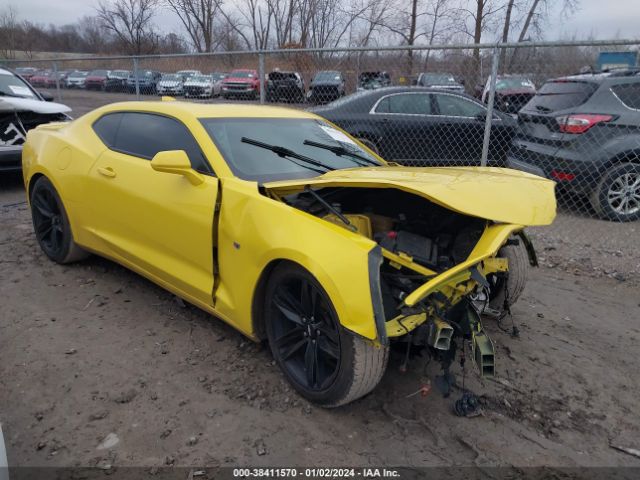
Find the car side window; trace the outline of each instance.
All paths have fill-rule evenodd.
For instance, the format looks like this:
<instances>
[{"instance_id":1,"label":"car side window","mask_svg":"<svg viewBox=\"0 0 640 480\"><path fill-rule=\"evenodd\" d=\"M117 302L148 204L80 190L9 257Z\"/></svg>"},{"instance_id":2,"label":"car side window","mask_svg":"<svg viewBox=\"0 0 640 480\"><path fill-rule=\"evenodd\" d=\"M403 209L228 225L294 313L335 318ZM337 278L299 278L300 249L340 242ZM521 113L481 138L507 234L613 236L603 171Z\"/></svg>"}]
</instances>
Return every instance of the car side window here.
<instances>
[{"instance_id":1,"label":"car side window","mask_svg":"<svg viewBox=\"0 0 640 480\"><path fill-rule=\"evenodd\" d=\"M113 149L134 156L150 160L158 152L170 150L184 150L187 154L194 170L205 173L211 172L202 152L194 138L185 126L177 120L160 115L129 112L131 113L122 113L122 117Z\"/></svg>"},{"instance_id":2,"label":"car side window","mask_svg":"<svg viewBox=\"0 0 640 480\"><path fill-rule=\"evenodd\" d=\"M101 117L93 123L92 128L105 145L111 148L115 146L116 137L122 116L122 113L110 113L112 114L107 114Z\"/></svg>"},{"instance_id":3,"label":"car side window","mask_svg":"<svg viewBox=\"0 0 640 480\"><path fill-rule=\"evenodd\" d=\"M468 117L475 117L479 115L484 115L486 112L484 107L464 98L453 95L435 94L439 115L447 116Z\"/></svg>"},{"instance_id":4,"label":"car side window","mask_svg":"<svg viewBox=\"0 0 640 480\"><path fill-rule=\"evenodd\" d=\"M423 115L429 115L432 113L431 102L431 94L412 94L401 94L391 95L384 98L379 102L376 108L376 113L406 114Z\"/></svg>"},{"instance_id":5,"label":"car side window","mask_svg":"<svg viewBox=\"0 0 640 480\"><path fill-rule=\"evenodd\" d=\"M640 110L640 83L627 83L614 86L611 89L616 95L623 104L629 108L637 110Z\"/></svg>"}]
</instances>

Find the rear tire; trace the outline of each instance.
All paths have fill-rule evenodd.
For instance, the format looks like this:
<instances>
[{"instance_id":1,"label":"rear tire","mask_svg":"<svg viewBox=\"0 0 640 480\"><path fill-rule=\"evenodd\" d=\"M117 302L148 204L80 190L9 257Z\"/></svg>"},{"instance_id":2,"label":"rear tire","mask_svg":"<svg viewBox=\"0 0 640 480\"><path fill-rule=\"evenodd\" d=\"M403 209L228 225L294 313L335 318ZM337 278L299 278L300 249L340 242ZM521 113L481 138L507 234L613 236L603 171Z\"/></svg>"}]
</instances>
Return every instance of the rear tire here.
<instances>
[{"instance_id":1,"label":"rear tire","mask_svg":"<svg viewBox=\"0 0 640 480\"><path fill-rule=\"evenodd\" d=\"M598 216L603 219L611 221L624 222L634 221L640 219L640 164L630 163L623 163L612 167L604 173L591 196L591 203Z\"/></svg>"},{"instance_id":2,"label":"rear tire","mask_svg":"<svg viewBox=\"0 0 640 480\"><path fill-rule=\"evenodd\" d=\"M497 257L507 258L509 269L505 277L501 277L493 276L489 279L491 284L490 291L490 299L489 306L501 312L505 311L505 298L507 301L506 303L509 308L516 303L524 290L528 277L530 265L527 250L521 239L517 245L505 245L499 251Z\"/></svg>"},{"instance_id":3,"label":"rear tire","mask_svg":"<svg viewBox=\"0 0 640 480\"><path fill-rule=\"evenodd\" d=\"M265 302L263 311L267 335L274 358L292 387L306 399L324 407L338 407L351 402L371 392L383 376L388 360L388 347L377 347L371 342L356 336L342 327L329 297L317 280L306 270L294 264L288 263L280 266L271 274L265 294Z\"/></svg>"},{"instance_id":4,"label":"rear tire","mask_svg":"<svg viewBox=\"0 0 640 480\"><path fill-rule=\"evenodd\" d=\"M45 254L52 260L61 264L67 264L87 258L89 254L75 243L66 211L62 202L52 183L45 177L40 177L34 185L30 199L33 223L37 241Z\"/></svg>"}]
</instances>

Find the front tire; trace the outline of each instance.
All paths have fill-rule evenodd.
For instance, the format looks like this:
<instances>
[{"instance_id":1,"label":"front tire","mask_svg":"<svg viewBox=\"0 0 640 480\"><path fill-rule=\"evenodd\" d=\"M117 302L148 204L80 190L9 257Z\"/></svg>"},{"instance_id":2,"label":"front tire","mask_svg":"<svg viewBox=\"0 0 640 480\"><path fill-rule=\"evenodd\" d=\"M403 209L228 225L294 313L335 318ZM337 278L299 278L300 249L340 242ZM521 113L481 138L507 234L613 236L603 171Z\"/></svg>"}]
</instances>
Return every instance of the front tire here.
<instances>
[{"instance_id":1,"label":"front tire","mask_svg":"<svg viewBox=\"0 0 640 480\"><path fill-rule=\"evenodd\" d=\"M30 199L33 225L37 240L44 253L52 260L61 264L71 263L86 258L89 254L75 243L66 211L62 202L52 183L45 177L40 177L34 185Z\"/></svg>"},{"instance_id":2,"label":"front tire","mask_svg":"<svg viewBox=\"0 0 640 480\"><path fill-rule=\"evenodd\" d=\"M346 330L342 327L329 297L317 280L307 271L295 264L283 264L271 274L266 291L264 309L266 332L274 358L292 387L309 401L325 407L335 407L347 404L369 393L379 382L386 368L388 357L388 347L378 347Z\"/></svg>"},{"instance_id":3,"label":"front tire","mask_svg":"<svg viewBox=\"0 0 640 480\"><path fill-rule=\"evenodd\" d=\"M503 313L508 308L515 304L523 292L528 279L530 264L526 247L521 239L517 239L518 244L506 245L499 250L497 257L506 258L508 261L508 271L505 276L499 277L495 275L491 275L488 279L490 283L490 307Z\"/></svg>"},{"instance_id":4,"label":"front tire","mask_svg":"<svg viewBox=\"0 0 640 480\"><path fill-rule=\"evenodd\" d=\"M615 166L606 171L592 194L591 201L593 207L599 217L606 220L622 222L634 221L640 219L640 164L624 163Z\"/></svg>"}]
</instances>

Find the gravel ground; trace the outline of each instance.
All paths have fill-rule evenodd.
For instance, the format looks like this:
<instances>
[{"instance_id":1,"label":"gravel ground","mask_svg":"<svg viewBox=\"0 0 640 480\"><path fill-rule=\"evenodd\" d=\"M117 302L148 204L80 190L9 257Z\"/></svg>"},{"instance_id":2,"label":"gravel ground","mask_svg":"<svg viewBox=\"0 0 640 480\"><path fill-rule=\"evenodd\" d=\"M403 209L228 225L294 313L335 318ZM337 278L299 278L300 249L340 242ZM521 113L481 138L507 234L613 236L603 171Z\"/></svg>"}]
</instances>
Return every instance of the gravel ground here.
<instances>
[{"instance_id":1,"label":"gravel ground","mask_svg":"<svg viewBox=\"0 0 640 480\"><path fill-rule=\"evenodd\" d=\"M322 410L299 398L286 384L264 345L253 344L229 327L114 263L94 257L80 264L60 266L48 261L36 245L19 176L0 177L0 412L10 464L21 466L98 466L109 472L124 466L145 466L151 473L162 466L289 465L354 465L469 466L483 473L490 466L505 466L517 476L523 467L640 466L640 459L613 449L610 444L638 448L637 399L640 395L635 354L640 339L638 290L636 283L549 265L563 248L573 249L570 243L544 244L542 268L533 271L527 289L514 310L514 320L522 333L515 339L489 320L484 323L498 346L498 377L481 381L469 367L465 384L482 399L482 416L460 419L451 412L459 391L447 400L435 391L424 397L412 394L439 372L434 364L426 366L421 358L412 359L408 373L400 374L401 356L394 354L382 383L371 395L342 409Z\"/></svg>"}]
</instances>

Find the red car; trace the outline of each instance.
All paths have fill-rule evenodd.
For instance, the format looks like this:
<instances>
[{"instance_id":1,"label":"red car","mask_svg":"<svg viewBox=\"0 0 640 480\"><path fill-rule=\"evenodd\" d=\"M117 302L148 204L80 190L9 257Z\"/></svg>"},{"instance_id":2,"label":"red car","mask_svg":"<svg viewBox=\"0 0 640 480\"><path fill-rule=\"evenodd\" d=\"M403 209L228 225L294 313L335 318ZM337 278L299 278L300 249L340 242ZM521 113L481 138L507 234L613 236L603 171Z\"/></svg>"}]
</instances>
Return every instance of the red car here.
<instances>
[{"instance_id":1,"label":"red car","mask_svg":"<svg viewBox=\"0 0 640 480\"><path fill-rule=\"evenodd\" d=\"M60 88L64 88L66 84L66 79L68 75L68 71L58 71L57 74L52 72L47 78L46 83L46 88L56 88L56 76L59 83Z\"/></svg>"},{"instance_id":2,"label":"red car","mask_svg":"<svg viewBox=\"0 0 640 480\"><path fill-rule=\"evenodd\" d=\"M35 73L28 82L34 87L47 87L47 83L51 72L46 70Z\"/></svg>"},{"instance_id":3,"label":"red car","mask_svg":"<svg viewBox=\"0 0 640 480\"><path fill-rule=\"evenodd\" d=\"M85 80L85 90L106 90L106 85L110 70L93 70L88 75Z\"/></svg>"},{"instance_id":4,"label":"red car","mask_svg":"<svg viewBox=\"0 0 640 480\"><path fill-rule=\"evenodd\" d=\"M223 98L227 99L233 97L247 97L255 99L260 95L260 79L256 70L246 69L238 69L233 71L223 80L221 90Z\"/></svg>"},{"instance_id":5,"label":"red car","mask_svg":"<svg viewBox=\"0 0 640 480\"><path fill-rule=\"evenodd\" d=\"M19 68L15 68L14 72L19 75L24 79L28 81L39 71L36 68L32 67L17 67Z\"/></svg>"}]
</instances>

